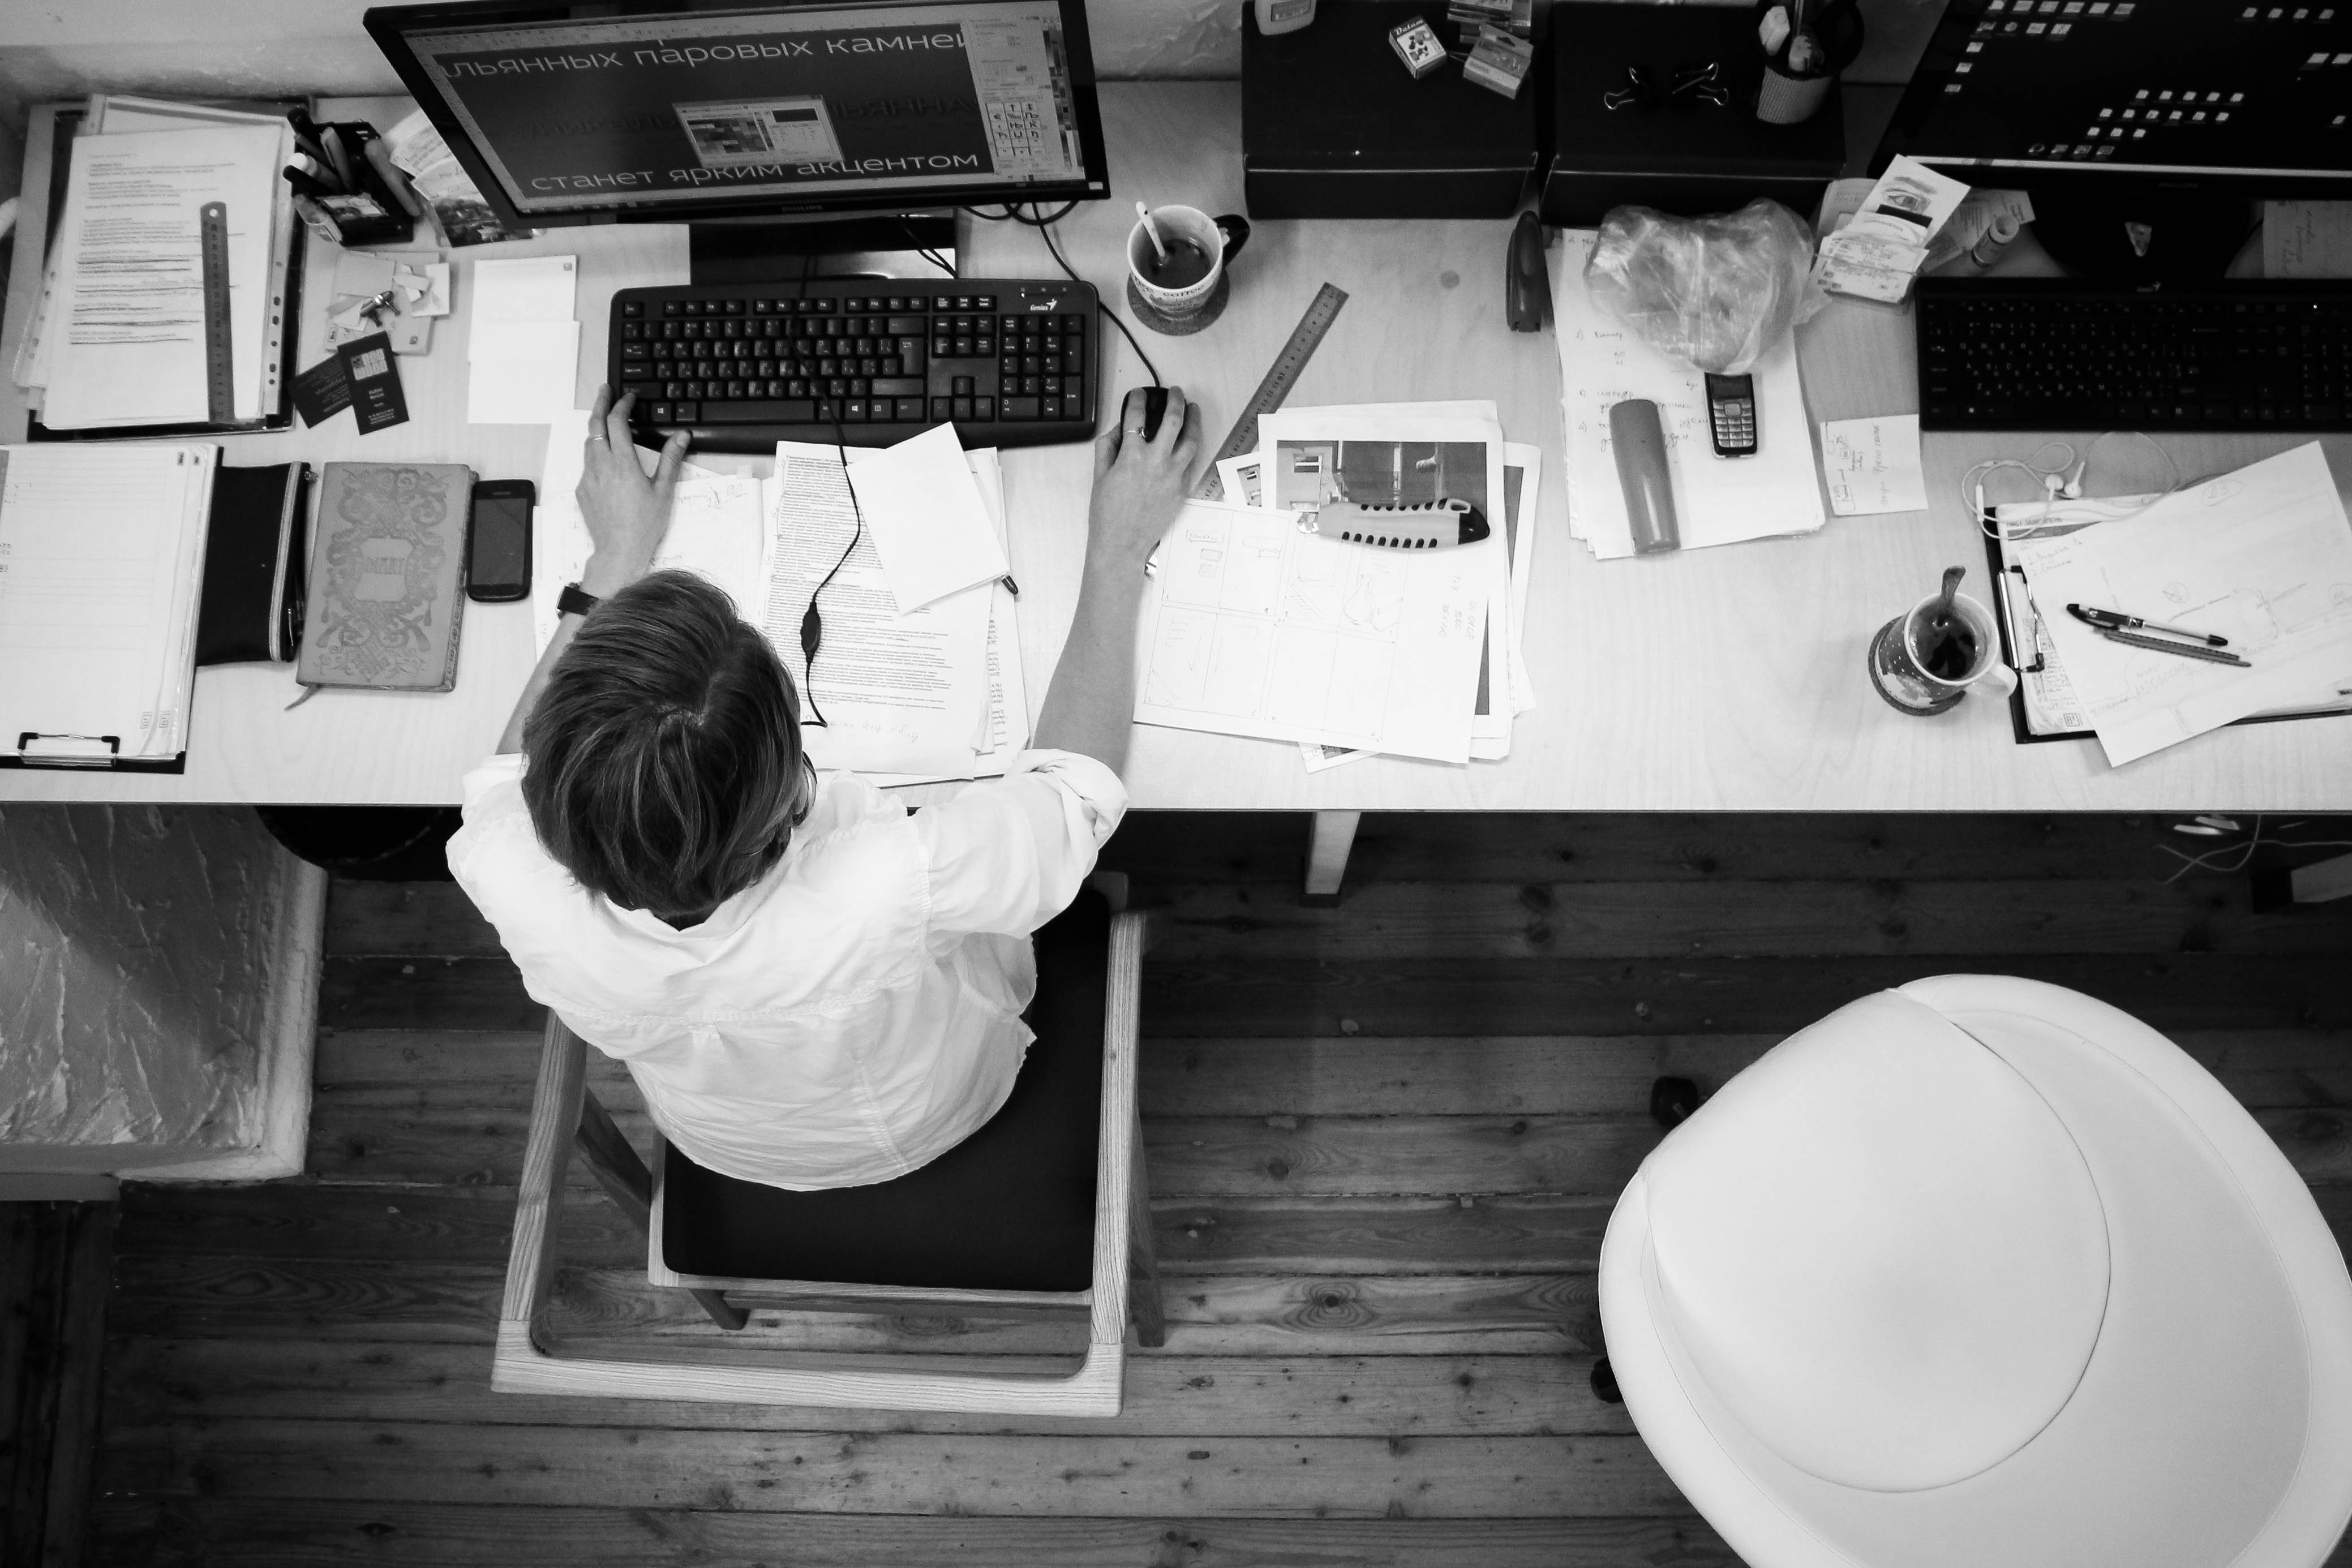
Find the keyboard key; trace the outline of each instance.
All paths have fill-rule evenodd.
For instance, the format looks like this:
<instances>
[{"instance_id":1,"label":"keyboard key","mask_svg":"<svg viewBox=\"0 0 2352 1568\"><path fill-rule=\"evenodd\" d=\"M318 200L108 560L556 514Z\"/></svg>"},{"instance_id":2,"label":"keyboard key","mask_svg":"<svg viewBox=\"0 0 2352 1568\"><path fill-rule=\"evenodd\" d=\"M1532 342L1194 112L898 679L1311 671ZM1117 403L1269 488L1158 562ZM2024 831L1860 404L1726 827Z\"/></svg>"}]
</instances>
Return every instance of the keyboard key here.
<instances>
[{"instance_id":1,"label":"keyboard key","mask_svg":"<svg viewBox=\"0 0 2352 1568\"><path fill-rule=\"evenodd\" d=\"M973 407L974 400L969 397L956 397L951 400L951 417L956 420L969 422L974 418Z\"/></svg>"},{"instance_id":2,"label":"keyboard key","mask_svg":"<svg viewBox=\"0 0 2352 1568\"><path fill-rule=\"evenodd\" d=\"M644 406L644 417L650 423L663 424L671 423L673 417L673 407L668 402L658 402Z\"/></svg>"},{"instance_id":3,"label":"keyboard key","mask_svg":"<svg viewBox=\"0 0 2352 1568\"><path fill-rule=\"evenodd\" d=\"M926 391L925 382L921 378L908 378L878 377L871 382L871 395L877 397L919 397Z\"/></svg>"},{"instance_id":4,"label":"keyboard key","mask_svg":"<svg viewBox=\"0 0 2352 1568\"><path fill-rule=\"evenodd\" d=\"M694 402L679 402L672 405L675 422L683 423L692 423L701 418L700 404Z\"/></svg>"},{"instance_id":5,"label":"keyboard key","mask_svg":"<svg viewBox=\"0 0 2352 1568\"><path fill-rule=\"evenodd\" d=\"M952 407L952 401L950 397L935 396L930 399L930 418L935 421L948 421L953 417Z\"/></svg>"},{"instance_id":6,"label":"keyboard key","mask_svg":"<svg viewBox=\"0 0 2352 1568\"><path fill-rule=\"evenodd\" d=\"M622 302L622 310L625 318L632 319L643 319L646 313L645 302L638 300L629 300Z\"/></svg>"},{"instance_id":7,"label":"keyboard key","mask_svg":"<svg viewBox=\"0 0 2352 1568\"><path fill-rule=\"evenodd\" d=\"M919 422L923 417L924 400L919 396L902 396L893 400L896 419L900 422Z\"/></svg>"},{"instance_id":8,"label":"keyboard key","mask_svg":"<svg viewBox=\"0 0 2352 1568\"><path fill-rule=\"evenodd\" d=\"M963 396L971 395L976 392L975 379L971 376L956 376L951 379L951 391L955 395Z\"/></svg>"},{"instance_id":9,"label":"keyboard key","mask_svg":"<svg viewBox=\"0 0 2352 1568\"><path fill-rule=\"evenodd\" d=\"M994 405L996 402L995 397L983 395L974 399L975 417L983 422L995 420Z\"/></svg>"},{"instance_id":10,"label":"keyboard key","mask_svg":"<svg viewBox=\"0 0 2352 1568\"><path fill-rule=\"evenodd\" d=\"M852 398L843 402L840 416L845 423L866 423L869 406L867 400L861 398Z\"/></svg>"},{"instance_id":11,"label":"keyboard key","mask_svg":"<svg viewBox=\"0 0 2352 1568\"><path fill-rule=\"evenodd\" d=\"M882 330L887 336L919 336L929 330L927 319L921 316L903 315L894 315L887 317Z\"/></svg>"},{"instance_id":12,"label":"keyboard key","mask_svg":"<svg viewBox=\"0 0 2352 1568\"><path fill-rule=\"evenodd\" d=\"M1008 420L1034 420L1042 417L1041 401L1037 396L1021 395L1003 398L1003 417Z\"/></svg>"},{"instance_id":13,"label":"keyboard key","mask_svg":"<svg viewBox=\"0 0 2352 1568\"><path fill-rule=\"evenodd\" d=\"M760 423L808 423L819 417L816 403L805 399L763 400L741 401L712 405L699 416L711 423L739 424Z\"/></svg>"}]
</instances>

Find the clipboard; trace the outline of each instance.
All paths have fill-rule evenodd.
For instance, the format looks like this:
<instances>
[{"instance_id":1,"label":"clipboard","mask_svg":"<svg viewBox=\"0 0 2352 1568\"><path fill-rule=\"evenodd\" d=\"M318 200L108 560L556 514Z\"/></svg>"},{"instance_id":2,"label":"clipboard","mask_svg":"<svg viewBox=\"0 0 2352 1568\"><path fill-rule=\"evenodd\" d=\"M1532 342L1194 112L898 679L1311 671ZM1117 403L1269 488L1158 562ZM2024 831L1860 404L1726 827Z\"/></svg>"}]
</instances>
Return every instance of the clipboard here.
<instances>
[{"instance_id":1,"label":"clipboard","mask_svg":"<svg viewBox=\"0 0 2352 1568\"><path fill-rule=\"evenodd\" d=\"M2009 559L2006 540L1994 536L1979 518L1991 579L2001 656L2019 675L2018 686L2008 697L2014 740L2019 745L2095 739L2095 730L2085 718L2077 726L2053 723L2040 695L2053 683L2049 648L2039 632L2040 616L2022 568ZM2307 708L2273 710L2233 720L2232 727L2312 718L2352 716L2352 696L2338 703ZM2048 532L2065 532L2102 521L2100 500L2053 505ZM2107 497L2105 505L2138 507L2147 497ZM2007 503L2022 508L2040 508L2043 502Z\"/></svg>"}]
</instances>

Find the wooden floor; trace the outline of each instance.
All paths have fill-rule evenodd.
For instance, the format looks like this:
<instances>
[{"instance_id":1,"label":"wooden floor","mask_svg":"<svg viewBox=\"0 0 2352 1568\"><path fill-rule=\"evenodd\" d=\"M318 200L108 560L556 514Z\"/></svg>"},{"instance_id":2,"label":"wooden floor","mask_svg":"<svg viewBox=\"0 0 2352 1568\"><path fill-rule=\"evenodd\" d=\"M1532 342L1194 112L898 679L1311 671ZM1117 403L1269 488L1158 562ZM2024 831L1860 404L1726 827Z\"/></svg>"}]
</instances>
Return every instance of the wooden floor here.
<instances>
[{"instance_id":1,"label":"wooden floor","mask_svg":"<svg viewBox=\"0 0 2352 1568\"><path fill-rule=\"evenodd\" d=\"M2216 1071L2314 1185L2341 1239L2352 1220L2352 902L2290 915L2252 914L2244 878L2177 882L2150 819L1368 818L1339 908L1299 908L1300 820L1235 816L1135 819L1108 854L1168 915L1146 977L1144 1111L1170 1322L1167 1347L1130 1360L1126 1414L1108 1423L910 1416L492 1396L487 1370L541 1016L473 911L448 884L339 883L333 900L308 1178L260 1187L127 1189L121 1205L90 1561L108 1563L747 1564L957 1568L1705 1568L1735 1561L1656 1467L1623 1413L1591 1396L1596 1249L1614 1197L1658 1135L1643 1112L1652 1079L1675 1071L1711 1090L1783 1035L1871 989L1943 971L2009 971L2071 985L2138 1012ZM568 1320L670 1335L700 1331L643 1284L641 1243L585 1183L571 1204L560 1296ZM836 1319L793 1328L761 1313L752 1333L809 1343L1024 1353L1060 1344L1061 1330L961 1321ZM634 1137L646 1126L625 1078L599 1061L592 1080Z\"/></svg>"}]
</instances>

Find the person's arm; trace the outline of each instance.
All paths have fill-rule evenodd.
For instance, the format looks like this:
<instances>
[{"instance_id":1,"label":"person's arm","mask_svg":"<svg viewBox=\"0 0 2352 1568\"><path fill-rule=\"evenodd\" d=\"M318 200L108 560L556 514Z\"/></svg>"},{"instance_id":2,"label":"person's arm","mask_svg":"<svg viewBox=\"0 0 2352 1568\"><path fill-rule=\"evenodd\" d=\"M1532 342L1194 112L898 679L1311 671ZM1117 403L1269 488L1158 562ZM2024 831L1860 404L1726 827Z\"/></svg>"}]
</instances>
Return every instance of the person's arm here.
<instances>
[{"instance_id":1,"label":"person's arm","mask_svg":"<svg viewBox=\"0 0 2352 1568\"><path fill-rule=\"evenodd\" d=\"M688 434L680 431L665 444L655 474L648 478L637 458L629 425L634 392L613 403L608 387L600 387L589 423L583 475L575 493L593 549L580 580L583 591L602 600L644 576L667 530L672 497L688 447ZM583 618L566 613L528 681L497 746L499 754L520 751L525 722Z\"/></svg>"},{"instance_id":2,"label":"person's arm","mask_svg":"<svg viewBox=\"0 0 2352 1568\"><path fill-rule=\"evenodd\" d=\"M1120 772L1128 756L1134 702L1135 628L1146 584L1144 566L1184 502L1188 478L1201 446L1199 410L1172 387L1156 439L1144 440L1141 392L1130 392L1119 422L1097 439L1085 566L1076 613L1036 725L1034 746L1087 755Z\"/></svg>"}]
</instances>

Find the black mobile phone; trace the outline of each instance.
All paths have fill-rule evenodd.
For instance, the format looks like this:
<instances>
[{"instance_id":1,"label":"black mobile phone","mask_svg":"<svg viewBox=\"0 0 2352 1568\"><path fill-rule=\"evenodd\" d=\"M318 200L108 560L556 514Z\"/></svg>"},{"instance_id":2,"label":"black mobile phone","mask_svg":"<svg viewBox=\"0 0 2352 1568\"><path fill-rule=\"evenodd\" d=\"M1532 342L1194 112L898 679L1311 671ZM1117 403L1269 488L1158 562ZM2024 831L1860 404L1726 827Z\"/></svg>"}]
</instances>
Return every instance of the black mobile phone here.
<instances>
[{"instance_id":1,"label":"black mobile phone","mask_svg":"<svg viewBox=\"0 0 2352 1568\"><path fill-rule=\"evenodd\" d=\"M1754 455L1758 450L1758 421L1753 376L1706 373L1706 382L1711 437L1715 455L1727 458Z\"/></svg>"},{"instance_id":2,"label":"black mobile phone","mask_svg":"<svg viewBox=\"0 0 2352 1568\"><path fill-rule=\"evenodd\" d=\"M479 602L506 602L524 599L530 590L531 517L536 487L530 480L478 481L472 489L467 553L467 596Z\"/></svg>"}]
</instances>

